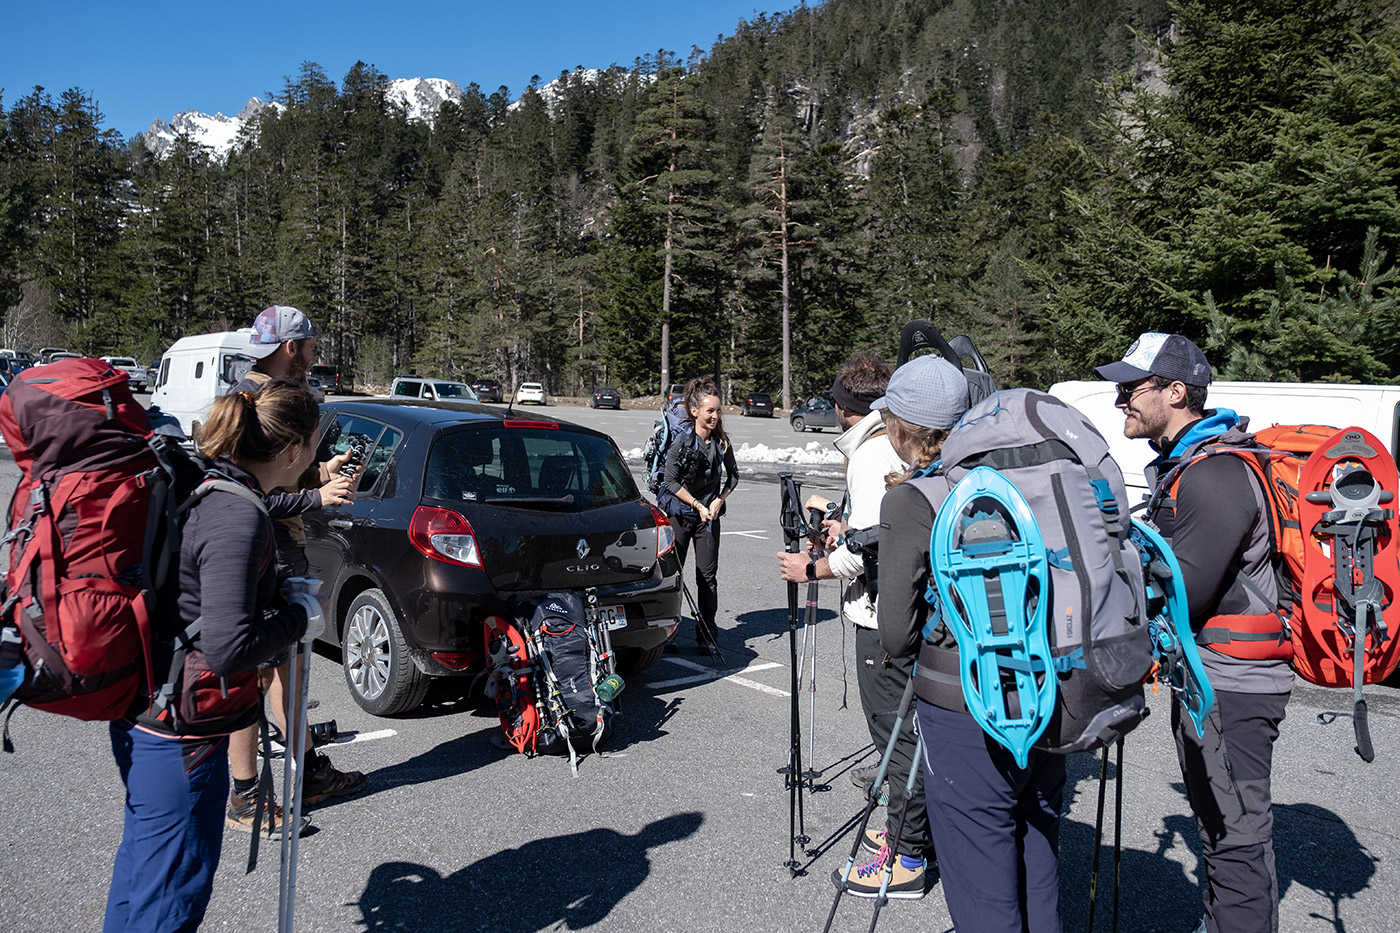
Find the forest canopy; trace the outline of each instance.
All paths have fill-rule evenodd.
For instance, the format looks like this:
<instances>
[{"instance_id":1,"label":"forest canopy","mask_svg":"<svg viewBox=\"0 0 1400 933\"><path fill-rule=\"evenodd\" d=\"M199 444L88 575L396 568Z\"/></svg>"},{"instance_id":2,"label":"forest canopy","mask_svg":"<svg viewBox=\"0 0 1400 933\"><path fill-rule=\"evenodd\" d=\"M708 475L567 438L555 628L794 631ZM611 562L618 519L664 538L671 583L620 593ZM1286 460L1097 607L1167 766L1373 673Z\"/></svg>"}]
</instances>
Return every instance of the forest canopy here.
<instances>
[{"instance_id":1,"label":"forest canopy","mask_svg":"<svg viewBox=\"0 0 1400 933\"><path fill-rule=\"evenodd\" d=\"M716 373L727 394L784 390L784 321L790 333L790 397L822 391L853 346L892 356L900 324L918 316L977 341L1000 383L1038 386L1086 375L1147 328L1183 332L1203 343L1224 378L1390 382L1400 360L1394 257L1400 233L1400 27L1380 0L830 0L743 22L707 51L650 53L627 66L534 79L520 94L471 86L427 125L387 101L385 74L362 62L337 82L307 61L256 117L226 161L182 137L163 157L105 127L91 89L42 90L0 102L0 296L6 345L154 358L181 335L243 326L268 303L296 304L319 324L322 357L381 385L398 371L544 382L551 394L578 394L598 383L645 395L694 375Z\"/></svg>"}]
</instances>

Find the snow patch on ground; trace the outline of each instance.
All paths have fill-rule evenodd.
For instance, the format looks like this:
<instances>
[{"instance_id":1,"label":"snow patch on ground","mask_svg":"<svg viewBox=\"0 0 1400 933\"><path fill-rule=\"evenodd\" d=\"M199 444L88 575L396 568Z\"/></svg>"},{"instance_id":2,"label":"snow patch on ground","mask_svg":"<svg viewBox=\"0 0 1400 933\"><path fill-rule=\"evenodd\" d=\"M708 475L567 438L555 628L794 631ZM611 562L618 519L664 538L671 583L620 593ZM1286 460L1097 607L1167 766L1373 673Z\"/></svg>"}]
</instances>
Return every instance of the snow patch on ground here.
<instances>
[{"instance_id":1,"label":"snow patch on ground","mask_svg":"<svg viewBox=\"0 0 1400 933\"><path fill-rule=\"evenodd\" d=\"M819 441L812 441L801 447L772 447L762 444L744 444L735 451L735 457L737 462L817 465L828 464L838 465L844 463L844 456L832 447ZM641 461L644 455L642 447L636 447L622 452L625 459L635 461Z\"/></svg>"}]
</instances>

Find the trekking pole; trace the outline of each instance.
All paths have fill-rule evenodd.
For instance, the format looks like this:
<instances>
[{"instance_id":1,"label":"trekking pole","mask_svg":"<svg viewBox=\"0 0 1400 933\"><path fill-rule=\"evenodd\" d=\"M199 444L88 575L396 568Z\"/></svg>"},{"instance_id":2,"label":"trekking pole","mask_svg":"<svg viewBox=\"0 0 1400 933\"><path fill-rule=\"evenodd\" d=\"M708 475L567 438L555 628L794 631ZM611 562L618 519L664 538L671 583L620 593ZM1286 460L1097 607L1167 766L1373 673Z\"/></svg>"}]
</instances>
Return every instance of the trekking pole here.
<instances>
[{"instance_id":1,"label":"trekking pole","mask_svg":"<svg viewBox=\"0 0 1400 933\"><path fill-rule=\"evenodd\" d=\"M289 755L284 753L284 795L290 787L290 811L284 810L282 825L282 856L279 877L279 933L292 933L295 904L296 874L299 845L306 744L310 662L310 646L299 641L288 667L287 698L293 699L286 711L287 737ZM321 615L321 610L314 597L320 586L320 580L293 578L287 582L292 588L292 599L304 606L309 620Z\"/></svg>"},{"instance_id":2,"label":"trekking pole","mask_svg":"<svg viewBox=\"0 0 1400 933\"><path fill-rule=\"evenodd\" d=\"M845 866L838 879L832 879L837 890L823 932L829 933L841 898L848 888L850 872L853 868L873 811L881 799L880 787L884 784L892 756L911 706L914 694L914 678L912 672L902 695L892 731L881 759L874 782L868 788L866 805L862 819Z\"/></svg>"},{"instance_id":3,"label":"trekking pole","mask_svg":"<svg viewBox=\"0 0 1400 933\"><path fill-rule=\"evenodd\" d=\"M1120 883L1121 879L1121 823L1124 773L1122 768L1124 741L1121 735L1117 742L1117 754L1115 783L1115 819L1114 864L1113 919L1112 933L1117 933L1118 929Z\"/></svg>"},{"instance_id":4,"label":"trekking pole","mask_svg":"<svg viewBox=\"0 0 1400 933\"><path fill-rule=\"evenodd\" d=\"M815 781L819 772L815 769L815 734L816 720L815 707L817 688L816 684L818 603L820 583L814 579L808 585L804 639L804 654L807 646L807 631L811 633L810 677L808 686L809 700L809 727L808 731L809 751L807 761L809 768L801 775L815 793L816 788ZM810 547L808 559L815 561L826 553L820 545L821 520L824 516L822 509L810 508L808 526Z\"/></svg>"},{"instance_id":5,"label":"trekking pole","mask_svg":"<svg viewBox=\"0 0 1400 933\"><path fill-rule=\"evenodd\" d=\"M789 792L790 858L785 864L795 878L800 872L800 866L796 858L796 848L799 843L805 846L809 839L805 833L805 817L802 799L803 770L801 756L799 662L797 644L798 614L798 583L789 581L788 586L788 625L791 671L790 734L788 765L778 769ZM795 480L791 473L779 473L781 491L780 516L787 552L798 553L804 530L800 509L800 482Z\"/></svg>"},{"instance_id":6,"label":"trekking pole","mask_svg":"<svg viewBox=\"0 0 1400 933\"><path fill-rule=\"evenodd\" d=\"M1109 754L1106 744L1102 750L1094 845L1091 861L1088 924L1087 922L1087 933L1092 933L1094 926L1101 845L1102 841L1108 760Z\"/></svg>"},{"instance_id":7,"label":"trekking pole","mask_svg":"<svg viewBox=\"0 0 1400 933\"><path fill-rule=\"evenodd\" d=\"M875 906L867 933L874 933L881 910L888 901L887 891L892 880L895 864L901 857L898 853L898 847L905 827L912 794L923 760L923 740L916 727L917 736L915 754L906 777L904 798L896 825L894 839L887 839L886 862L878 895L875 900ZM911 675L910 682L914 681Z\"/></svg>"}]
</instances>

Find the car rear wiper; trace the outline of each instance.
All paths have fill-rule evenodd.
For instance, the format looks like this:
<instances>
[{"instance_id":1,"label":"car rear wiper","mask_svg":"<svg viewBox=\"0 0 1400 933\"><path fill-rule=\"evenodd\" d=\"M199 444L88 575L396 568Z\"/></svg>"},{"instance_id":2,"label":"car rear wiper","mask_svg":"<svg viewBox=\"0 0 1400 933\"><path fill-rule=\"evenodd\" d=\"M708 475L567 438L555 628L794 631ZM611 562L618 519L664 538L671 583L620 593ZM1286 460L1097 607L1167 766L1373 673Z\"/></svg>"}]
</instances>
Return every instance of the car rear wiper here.
<instances>
[{"instance_id":1,"label":"car rear wiper","mask_svg":"<svg viewBox=\"0 0 1400 933\"><path fill-rule=\"evenodd\" d=\"M575 498L571 493L560 497L506 497L490 498L483 500L486 504L497 505L505 505L546 508L564 508L571 505L575 502Z\"/></svg>"}]
</instances>

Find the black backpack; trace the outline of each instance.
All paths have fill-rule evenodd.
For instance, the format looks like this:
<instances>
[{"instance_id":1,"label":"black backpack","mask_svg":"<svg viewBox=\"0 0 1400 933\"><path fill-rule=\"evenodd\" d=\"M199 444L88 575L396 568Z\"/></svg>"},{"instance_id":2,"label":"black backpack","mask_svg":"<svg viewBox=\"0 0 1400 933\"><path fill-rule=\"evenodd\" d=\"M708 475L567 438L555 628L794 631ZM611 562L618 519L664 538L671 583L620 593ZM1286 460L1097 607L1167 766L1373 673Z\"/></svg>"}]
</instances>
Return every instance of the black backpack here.
<instances>
[{"instance_id":1,"label":"black backpack","mask_svg":"<svg viewBox=\"0 0 1400 933\"><path fill-rule=\"evenodd\" d=\"M598 623L589 621L580 594L569 591L547 593L531 608L526 628L537 664L541 700L538 746L541 750L568 751L573 769L577 774L577 751L591 749L597 752L611 735L614 705L599 698L598 685L610 672L606 669L604 639Z\"/></svg>"}]
</instances>

